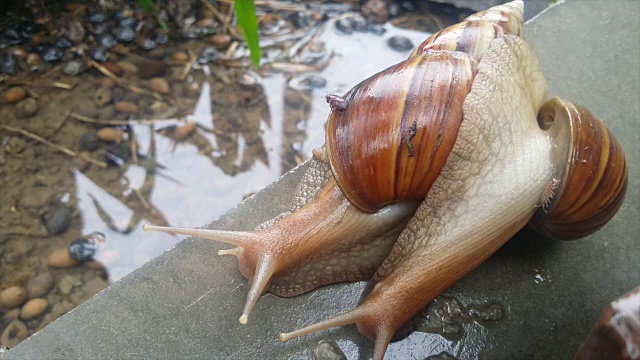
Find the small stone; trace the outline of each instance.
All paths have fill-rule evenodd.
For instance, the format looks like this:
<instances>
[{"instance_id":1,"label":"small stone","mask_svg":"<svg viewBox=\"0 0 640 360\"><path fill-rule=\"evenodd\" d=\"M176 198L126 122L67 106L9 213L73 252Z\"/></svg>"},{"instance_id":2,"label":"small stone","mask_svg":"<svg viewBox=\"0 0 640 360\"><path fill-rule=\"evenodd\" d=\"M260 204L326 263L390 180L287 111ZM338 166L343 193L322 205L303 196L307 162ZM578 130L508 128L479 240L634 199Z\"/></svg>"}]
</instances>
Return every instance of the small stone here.
<instances>
[{"instance_id":1,"label":"small stone","mask_svg":"<svg viewBox=\"0 0 640 360\"><path fill-rule=\"evenodd\" d=\"M221 53L219 51L212 47L206 47L208 48L203 48L200 52L197 59L198 63L203 65L216 60L221 57Z\"/></svg>"},{"instance_id":2,"label":"small stone","mask_svg":"<svg viewBox=\"0 0 640 360\"><path fill-rule=\"evenodd\" d=\"M368 19L374 22L379 23L383 23L387 21L389 17L389 13L387 9L387 4L382 0L369 0L361 7L362 14Z\"/></svg>"},{"instance_id":3,"label":"small stone","mask_svg":"<svg viewBox=\"0 0 640 360\"><path fill-rule=\"evenodd\" d=\"M105 62L107 61L109 57L109 53L105 48L100 46L96 46L89 49L88 53L91 58L99 62Z\"/></svg>"},{"instance_id":4,"label":"small stone","mask_svg":"<svg viewBox=\"0 0 640 360\"><path fill-rule=\"evenodd\" d=\"M60 204L56 206L51 210L49 215L47 219L45 219L45 225L50 235L57 235L62 233L66 231L70 225L73 211L72 209L66 206Z\"/></svg>"},{"instance_id":5,"label":"small stone","mask_svg":"<svg viewBox=\"0 0 640 360\"><path fill-rule=\"evenodd\" d=\"M402 36L393 36L388 39L387 38L387 43L391 49L392 49L399 52L405 52L413 49L414 45L409 38Z\"/></svg>"},{"instance_id":6,"label":"small stone","mask_svg":"<svg viewBox=\"0 0 640 360\"><path fill-rule=\"evenodd\" d=\"M103 87L100 87L95 93L93 97L96 104L100 107L102 107L111 102L112 98L112 94L111 89Z\"/></svg>"},{"instance_id":7,"label":"small stone","mask_svg":"<svg viewBox=\"0 0 640 360\"><path fill-rule=\"evenodd\" d=\"M174 132L173 137L176 141L181 141L188 137L188 136L192 134L196 127L196 123L194 122L188 122L184 124L177 127L176 128Z\"/></svg>"},{"instance_id":8,"label":"small stone","mask_svg":"<svg viewBox=\"0 0 640 360\"><path fill-rule=\"evenodd\" d=\"M20 315L20 308L18 307L15 308L5 312L5 314L3 317L3 319L7 319L11 320L18 319Z\"/></svg>"},{"instance_id":9,"label":"small stone","mask_svg":"<svg viewBox=\"0 0 640 360\"><path fill-rule=\"evenodd\" d=\"M102 33L104 34L99 34L95 36L96 40L97 43L101 46L107 49L110 49L114 47L117 43L116 39L110 34L106 33Z\"/></svg>"},{"instance_id":10,"label":"small stone","mask_svg":"<svg viewBox=\"0 0 640 360\"><path fill-rule=\"evenodd\" d=\"M10 348L14 347L28 337L28 329L26 325L21 321L16 319L11 322L4 330L0 338L1 345Z\"/></svg>"},{"instance_id":11,"label":"small stone","mask_svg":"<svg viewBox=\"0 0 640 360\"><path fill-rule=\"evenodd\" d=\"M186 63L189 59L189 57L187 53L183 51L179 51L175 53L174 53L172 57L173 62L177 64L182 64Z\"/></svg>"},{"instance_id":12,"label":"small stone","mask_svg":"<svg viewBox=\"0 0 640 360\"><path fill-rule=\"evenodd\" d=\"M228 47L231 42L232 39L230 35L226 34L216 34L209 37L209 41L213 46L214 48L218 49L222 49Z\"/></svg>"},{"instance_id":13,"label":"small stone","mask_svg":"<svg viewBox=\"0 0 640 360\"><path fill-rule=\"evenodd\" d=\"M5 97L7 102L11 104L13 104L17 103L21 101L25 98L26 94L25 88L18 86L9 89L6 93Z\"/></svg>"},{"instance_id":14,"label":"small stone","mask_svg":"<svg viewBox=\"0 0 640 360\"><path fill-rule=\"evenodd\" d=\"M136 33L132 28L124 26L120 26L120 27L115 28L112 32L116 39L120 42L129 42L135 39L136 35Z\"/></svg>"},{"instance_id":15,"label":"small stone","mask_svg":"<svg viewBox=\"0 0 640 360\"><path fill-rule=\"evenodd\" d=\"M110 78L106 77L101 81L101 87L107 88L110 89L114 88L114 87L116 84L114 80Z\"/></svg>"},{"instance_id":16,"label":"small stone","mask_svg":"<svg viewBox=\"0 0 640 360\"><path fill-rule=\"evenodd\" d=\"M39 54L42 59L43 60L47 62L57 62L61 60L64 54L63 50L59 48L51 46L46 46Z\"/></svg>"},{"instance_id":17,"label":"small stone","mask_svg":"<svg viewBox=\"0 0 640 360\"><path fill-rule=\"evenodd\" d=\"M161 94L167 94L170 92L170 88L169 84L167 80L163 78L154 78L150 80L150 85L153 90Z\"/></svg>"},{"instance_id":18,"label":"small stone","mask_svg":"<svg viewBox=\"0 0 640 360\"><path fill-rule=\"evenodd\" d=\"M95 134L87 132L82 135L79 142L79 147L81 150L90 151L94 151L98 149L100 145L98 138Z\"/></svg>"},{"instance_id":19,"label":"small stone","mask_svg":"<svg viewBox=\"0 0 640 360\"><path fill-rule=\"evenodd\" d=\"M117 76L121 76L123 72L121 68L116 64L111 62L105 62L103 65L103 67L113 74Z\"/></svg>"},{"instance_id":20,"label":"small stone","mask_svg":"<svg viewBox=\"0 0 640 360\"><path fill-rule=\"evenodd\" d=\"M126 133L120 130L110 127L104 127L99 130L96 134L99 139L104 141L111 142L118 142L124 140L126 137Z\"/></svg>"},{"instance_id":21,"label":"small stone","mask_svg":"<svg viewBox=\"0 0 640 360\"><path fill-rule=\"evenodd\" d=\"M74 306L76 305L66 300L61 301L57 302L52 306L51 313L57 316L58 317L66 313L76 307Z\"/></svg>"},{"instance_id":22,"label":"small stone","mask_svg":"<svg viewBox=\"0 0 640 360\"><path fill-rule=\"evenodd\" d=\"M336 343L332 341L323 340L318 343L316 347L313 351L315 356L315 359L320 360L346 360L347 357Z\"/></svg>"},{"instance_id":23,"label":"small stone","mask_svg":"<svg viewBox=\"0 0 640 360\"><path fill-rule=\"evenodd\" d=\"M119 101L115 103L115 109L117 112L126 113L137 114L139 110L138 106L134 103L127 101Z\"/></svg>"},{"instance_id":24,"label":"small stone","mask_svg":"<svg viewBox=\"0 0 640 360\"><path fill-rule=\"evenodd\" d=\"M28 98L21 101L16 105L16 116L20 118L26 118L30 117L34 115L38 112L38 106L36 100L32 98Z\"/></svg>"},{"instance_id":25,"label":"small stone","mask_svg":"<svg viewBox=\"0 0 640 360\"><path fill-rule=\"evenodd\" d=\"M82 61L78 60L73 60L64 64L61 70L65 75L74 76L78 75L78 74L87 69L87 68L86 64Z\"/></svg>"},{"instance_id":26,"label":"small stone","mask_svg":"<svg viewBox=\"0 0 640 360\"><path fill-rule=\"evenodd\" d=\"M138 67L134 64L130 62L126 61L120 61L116 63L120 68L121 68L124 73L131 74L136 74L138 71Z\"/></svg>"},{"instance_id":27,"label":"small stone","mask_svg":"<svg viewBox=\"0 0 640 360\"><path fill-rule=\"evenodd\" d=\"M13 286L3 290L0 294L0 305L5 308L13 308L22 305L27 299L27 290L20 286Z\"/></svg>"},{"instance_id":28,"label":"small stone","mask_svg":"<svg viewBox=\"0 0 640 360\"><path fill-rule=\"evenodd\" d=\"M82 281L78 278L71 275L66 275L59 281L58 285L58 289L59 289L61 294L66 295L70 294L72 289L76 286L81 285Z\"/></svg>"},{"instance_id":29,"label":"small stone","mask_svg":"<svg viewBox=\"0 0 640 360\"><path fill-rule=\"evenodd\" d=\"M70 256L67 247L63 249L58 249L53 252L48 259L48 265L55 268L67 268L75 266L78 264L78 261Z\"/></svg>"},{"instance_id":30,"label":"small stone","mask_svg":"<svg viewBox=\"0 0 640 360\"><path fill-rule=\"evenodd\" d=\"M83 289L84 291L87 295L87 297L91 297L108 287L109 285L107 282L100 277L95 277L95 278L89 281L84 285Z\"/></svg>"},{"instance_id":31,"label":"small stone","mask_svg":"<svg viewBox=\"0 0 640 360\"><path fill-rule=\"evenodd\" d=\"M30 299L43 297L45 295L50 291L54 284L54 278L51 272L44 272L30 279L25 285L28 296Z\"/></svg>"},{"instance_id":32,"label":"small stone","mask_svg":"<svg viewBox=\"0 0 640 360\"><path fill-rule=\"evenodd\" d=\"M35 298L30 300L22 306L20 317L25 320L29 320L34 318L38 316L44 312L48 308L48 303L45 299L41 298Z\"/></svg>"}]
</instances>

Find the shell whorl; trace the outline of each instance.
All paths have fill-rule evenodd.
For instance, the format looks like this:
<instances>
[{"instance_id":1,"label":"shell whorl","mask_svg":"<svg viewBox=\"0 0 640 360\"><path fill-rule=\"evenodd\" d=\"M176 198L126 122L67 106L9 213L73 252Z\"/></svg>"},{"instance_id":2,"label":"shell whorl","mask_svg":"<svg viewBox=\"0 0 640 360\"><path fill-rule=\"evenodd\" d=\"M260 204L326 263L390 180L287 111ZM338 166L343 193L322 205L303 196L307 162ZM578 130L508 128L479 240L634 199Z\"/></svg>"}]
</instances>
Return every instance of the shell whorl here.
<instances>
[{"instance_id":1,"label":"shell whorl","mask_svg":"<svg viewBox=\"0 0 640 360\"><path fill-rule=\"evenodd\" d=\"M521 0L513 2L491 8L487 10L471 15L461 22L448 27L430 36L415 49L410 56L420 55L432 50L439 50L460 51L471 55L478 61L494 39L507 34L522 36L524 7Z\"/></svg>"},{"instance_id":2,"label":"shell whorl","mask_svg":"<svg viewBox=\"0 0 640 360\"><path fill-rule=\"evenodd\" d=\"M550 185L548 197L529 223L534 230L550 238L570 240L586 236L596 231L606 224L616 213L623 203L627 185L627 169L624 152L618 142L601 120L595 117L584 107L558 98L552 98L543 105L538 114L538 121L543 129L549 128L550 133L557 145L551 155L554 162L555 172L555 182Z\"/></svg>"},{"instance_id":3,"label":"shell whorl","mask_svg":"<svg viewBox=\"0 0 640 360\"><path fill-rule=\"evenodd\" d=\"M463 117L462 104L471 87L476 71L476 62L466 54L454 52L433 51L423 56L410 58L379 73L357 85L343 97L349 105L342 111L331 111L327 126L327 150L333 173L344 194L352 203L363 211L372 212L396 201L423 199L440 172L457 136L457 132Z\"/></svg>"}]
</instances>

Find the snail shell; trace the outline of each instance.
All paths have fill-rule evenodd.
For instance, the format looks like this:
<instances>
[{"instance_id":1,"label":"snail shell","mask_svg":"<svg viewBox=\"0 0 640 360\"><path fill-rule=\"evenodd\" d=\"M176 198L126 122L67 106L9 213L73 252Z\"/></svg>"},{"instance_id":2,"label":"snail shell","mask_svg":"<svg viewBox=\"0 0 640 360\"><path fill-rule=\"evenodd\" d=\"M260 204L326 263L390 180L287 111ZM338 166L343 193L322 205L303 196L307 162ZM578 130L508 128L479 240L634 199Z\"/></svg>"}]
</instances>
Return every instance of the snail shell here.
<instances>
[{"instance_id":1,"label":"snail shell","mask_svg":"<svg viewBox=\"0 0 640 360\"><path fill-rule=\"evenodd\" d=\"M624 152L619 143L602 122L583 107L558 98L552 98L545 103L538 113L538 122L542 128L550 128L557 145L551 157L557 158L556 164L561 164L555 169L554 182L547 188L547 193L542 205L530 222L532 228L543 235L556 239L576 239L589 235L604 226L616 213L622 204L626 193L627 181L627 169Z\"/></svg>"}]
</instances>

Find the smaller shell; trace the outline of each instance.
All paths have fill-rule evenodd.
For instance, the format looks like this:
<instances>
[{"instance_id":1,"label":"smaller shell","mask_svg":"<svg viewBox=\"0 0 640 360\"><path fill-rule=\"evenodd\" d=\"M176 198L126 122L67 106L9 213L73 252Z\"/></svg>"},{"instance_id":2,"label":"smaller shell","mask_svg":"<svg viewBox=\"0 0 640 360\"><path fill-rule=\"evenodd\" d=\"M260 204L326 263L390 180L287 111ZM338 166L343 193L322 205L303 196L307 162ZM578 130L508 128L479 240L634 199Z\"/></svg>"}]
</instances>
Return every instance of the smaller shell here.
<instances>
[{"instance_id":1,"label":"smaller shell","mask_svg":"<svg viewBox=\"0 0 640 360\"><path fill-rule=\"evenodd\" d=\"M545 103L538 114L538 122L543 129L547 129L556 144L550 156L555 165L554 180L547 192L548 197L529 223L534 230L550 238L570 240L586 236L596 231L607 223L616 213L622 204L626 192L627 182L627 167L624 153L620 145L601 120L595 117L583 107L558 98L552 98Z\"/></svg>"}]
</instances>

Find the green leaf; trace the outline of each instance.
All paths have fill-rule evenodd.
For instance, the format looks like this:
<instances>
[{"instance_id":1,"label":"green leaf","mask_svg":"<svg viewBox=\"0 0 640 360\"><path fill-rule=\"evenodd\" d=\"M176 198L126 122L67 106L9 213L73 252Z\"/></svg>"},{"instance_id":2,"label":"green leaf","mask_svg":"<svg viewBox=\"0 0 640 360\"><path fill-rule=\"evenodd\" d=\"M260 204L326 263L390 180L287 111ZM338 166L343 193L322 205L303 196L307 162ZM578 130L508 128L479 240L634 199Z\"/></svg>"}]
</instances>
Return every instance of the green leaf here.
<instances>
[{"instance_id":1,"label":"green leaf","mask_svg":"<svg viewBox=\"0 0 640 360\"><path fill-rule=\"evenodd\" d=\"M153 0L136 0L136 1L140 6L142 9L144 13L148 13L151 8L152 8L153 4Z\"/></svg>"},{"instance_id":2,"label":"green leaf","mask_svg":"<svg viewBox=\"0 0 640 360\"><path fill-rule=\"evenodd\" d=\"M243 32L250 51L252 61L255 66L259 65L260 57L261 57L258 39L258 28L254 0L235 0L235 7L239 25Z\"/></svg>"}]
</instances>

